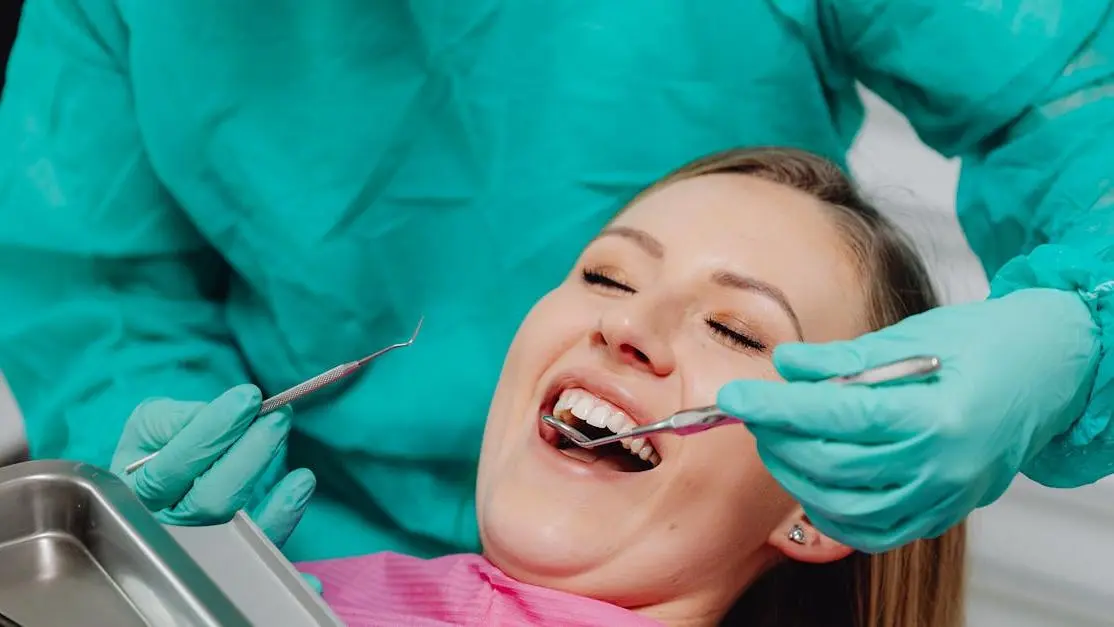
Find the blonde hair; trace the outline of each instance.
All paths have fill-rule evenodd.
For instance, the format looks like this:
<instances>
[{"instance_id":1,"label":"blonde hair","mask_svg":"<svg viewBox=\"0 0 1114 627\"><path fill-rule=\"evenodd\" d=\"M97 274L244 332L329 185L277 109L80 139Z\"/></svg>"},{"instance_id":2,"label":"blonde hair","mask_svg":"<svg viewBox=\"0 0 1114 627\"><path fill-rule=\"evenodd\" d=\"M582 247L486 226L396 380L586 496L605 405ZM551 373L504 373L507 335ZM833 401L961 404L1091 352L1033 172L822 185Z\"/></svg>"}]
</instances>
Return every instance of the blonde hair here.
<instances>
[{"instance_id":1,"label":"blonde hair","mask_svg":"<svg viewBox=\"0 0 1114 627\"><path fill-rule=\"evenodd\" d=\"M857 552L832 564L818 565L784 561L763 575L741 598L722 624L760 627L962 627L966 532L962 523L935 539L921 540L875 556ZM861 196L850 179L840 168L825 159L803 151L783 148L755 148L725 151L693 162L662 178L639 196L676 181L712 174L733 173L754 176L809 194L831 209L832 216L859 266L869 307L867 325L876 330L937 306L938 300L925 267L904 234Z\"/></svg>"}]
</instances>

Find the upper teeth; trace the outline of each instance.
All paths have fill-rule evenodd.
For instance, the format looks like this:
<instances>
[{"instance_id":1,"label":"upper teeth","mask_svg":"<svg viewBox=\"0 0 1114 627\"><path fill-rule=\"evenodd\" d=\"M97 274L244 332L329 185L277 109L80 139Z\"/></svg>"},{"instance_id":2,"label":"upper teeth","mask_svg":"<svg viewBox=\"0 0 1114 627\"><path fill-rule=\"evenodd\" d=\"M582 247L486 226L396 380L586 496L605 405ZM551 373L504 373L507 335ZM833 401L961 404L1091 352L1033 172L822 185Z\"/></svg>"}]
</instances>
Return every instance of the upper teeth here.
<instances>
[{"instance_id":1,"label":"upper teeth","mask_svg":"<svg viewBox=\"0 0 1114 627\"><path fill-rule=\"evenodd\" d=\"M559 418L566 418L571 415L599 428L606 428L615 433L622 433L638 426L627 415L607 402L582 389L570 388L561 393L554 408L554 415ZM661 462L660 456L644 437L621 441L622 446L641 459L655 466Z\"/></svg>"}]
</instances>

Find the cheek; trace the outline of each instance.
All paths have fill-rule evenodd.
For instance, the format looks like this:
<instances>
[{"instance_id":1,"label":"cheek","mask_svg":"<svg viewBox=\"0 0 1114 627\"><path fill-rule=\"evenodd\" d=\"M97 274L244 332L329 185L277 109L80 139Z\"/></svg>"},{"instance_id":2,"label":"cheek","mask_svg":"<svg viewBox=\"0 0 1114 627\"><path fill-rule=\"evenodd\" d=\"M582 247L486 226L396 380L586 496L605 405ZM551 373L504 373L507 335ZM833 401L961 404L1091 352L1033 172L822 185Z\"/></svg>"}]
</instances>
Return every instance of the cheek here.
<instances>
[{"instance_id":1,"label":"cheek","mask_svg":"<svg viewBox=\"0 0 1114 627\"><path fill-rule=\"evenodd\" d=\"M720 433L704 442L694 442L692 455L707 461L701 475L715 469L716 475L722 478L722 487L729 494L737 494L741 500L748 501L758 497L764 502L771 496L785 494L766 468L758 454L755 440L743 423L722 428Z\"/></svg>"},{"instance_id":2,"label":"cheek","mask_svg":"<svg viewBox=\"0 0 1114 627\"><path fill-rule=\"evenodd\" d=\"M548 369L582 339L587 338L592 328L592 313L588 308L577 306L574 290L562 285L545 296L533 307L521 324L508 351L490 408L484 440L484 454L488 454L492 440L523 419L526 411L534 409L530 404L540 402L546 382L544 375Z\"/></svg>"},{"instance_id":3,"label":"cheek","mask_svg":"<svg viewBox=\"0 0 1114 627\"><path fill-rule=\"evenodd\" d=\"M740 421L685 440L681 452L683 467L678 478L683 490L695 500L705 503L708 510L705 515L735 522L725 526L720 531L734 535L739 542L764 542L769 533L792 511L795 503L773 478L759 458L754 437ZM767 356L735 353L721 347L702 350L699 359L685 360L695 367L686 371L686 406L713 404L719 389L725 384L737 379L760 379L777 381L781 379ZM734 524L740 520L747 524Z\"/></svg>"},{"instance_id":4,"label":"cheek","mask_svg":"<svg viewBox=\"0 0 1114 627\"><path fill-rule=\"evenodd\" d=\"M677 483L689 510L679 521L679 530L687 529L688 535L702 539L697 542L713 553L725 546L746 547L738 555L744 556L764 545L769 535L794 509L795 502L772 477L759 458L753 437L741 423L724 427L687 442L682 455L685 468Z\"/></svg>"},{"instance_id":5,"label":"cheek","mask_svg":"<svg viewBox=\"0 0 1114 627\"><path fill-rule=\"evenodd\" d=\"M577 299L575 289L563 284L539 300L523 320L505 358L503 373L498 387L503 388L504 378L521 379L525 376L536 383L544 370L580 340L586 338L593 328L593 312Z\"/></svg>"}]
</instances>

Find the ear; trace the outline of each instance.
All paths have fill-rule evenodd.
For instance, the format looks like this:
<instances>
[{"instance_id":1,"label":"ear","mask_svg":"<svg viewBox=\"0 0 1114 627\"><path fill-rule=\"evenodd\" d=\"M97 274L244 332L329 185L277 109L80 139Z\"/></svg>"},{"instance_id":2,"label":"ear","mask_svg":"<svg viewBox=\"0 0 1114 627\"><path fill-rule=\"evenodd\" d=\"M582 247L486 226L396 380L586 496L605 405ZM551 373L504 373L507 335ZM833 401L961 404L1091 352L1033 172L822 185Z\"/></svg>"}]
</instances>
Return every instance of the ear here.
<instances>
[{"instance_id":1,"label":"ear","mask_svg":"<svg viewBox=\"0 0 1114 627\"><path fill-rule=\"evenodd\" d=\"M774 529L768 540L768 544L792 560L808 563L820 564L833 562L847 557L854 549L827 537L810 524L803 511L799 508Z\"/></svg>"}]
</instances>

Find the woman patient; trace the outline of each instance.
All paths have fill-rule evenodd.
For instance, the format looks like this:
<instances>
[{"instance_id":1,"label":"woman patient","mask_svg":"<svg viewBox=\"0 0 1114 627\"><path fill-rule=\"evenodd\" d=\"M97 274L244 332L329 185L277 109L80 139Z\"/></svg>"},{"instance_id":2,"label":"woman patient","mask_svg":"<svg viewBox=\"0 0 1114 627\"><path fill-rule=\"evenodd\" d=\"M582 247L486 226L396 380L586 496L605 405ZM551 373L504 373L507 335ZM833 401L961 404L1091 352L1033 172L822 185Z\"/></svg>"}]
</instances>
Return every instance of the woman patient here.
<instances>
[{"instance_id":1,"label":"woman patient","mask_svg":"<svg viewBox=\"0 0 1114 627\"><path fill-rule=\"evenodd\" d=\"M591 451L568 446L539 416L552 414L585 430L619 430L659 419L682 409L713 404L722 384L742 377L778 379L771 355L779 343L847 340L931 308L936 302L922 265L894 227L860 199L845 176L831 164L805 153L772 148L721 153L682 168L639 195L585 250L565 281L540 300L524 320L511 346L490 408L479 465L476 505L484 555L455 555L429 561L387 553L298 565L322 581L325 599L349 625L722 625L797 627L960 627L965 529L878 555L862 555L821 534L765 470L749 432L742 422L690 437L655 437Z\"/></svg>"},{"instance_id":2,"label":"woman patient","mask_svg":"<svg viewBox=\"0 0 1114 627\"><path fill-rule=\"evenodd\" d=\"M734 378L778 378L770 356L780 342L848 340L934 306L934 296L921 263L893 226L860 199L837 168L811 155L792 151L762 149L727 152L686 166L641 194L587 247L566 280L538 302L521 325L509 352L491 405L480 459L476 503L484 556L452 556L430 561L386 554L302 564L298 568L322 579L325 599L351 624L419 624L692 625L911 627L959 627L965 529L876 556L855 553L812 528L803 512L765 471L747 429L740 423L688 438L658 437L592 452L567 446L539 417L550 412L576 425L614 430L659 419L683 408L713 404L719 387Z\"/></svg>"}]
</instances>

